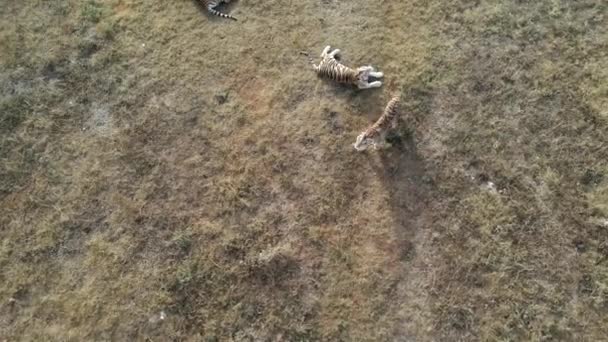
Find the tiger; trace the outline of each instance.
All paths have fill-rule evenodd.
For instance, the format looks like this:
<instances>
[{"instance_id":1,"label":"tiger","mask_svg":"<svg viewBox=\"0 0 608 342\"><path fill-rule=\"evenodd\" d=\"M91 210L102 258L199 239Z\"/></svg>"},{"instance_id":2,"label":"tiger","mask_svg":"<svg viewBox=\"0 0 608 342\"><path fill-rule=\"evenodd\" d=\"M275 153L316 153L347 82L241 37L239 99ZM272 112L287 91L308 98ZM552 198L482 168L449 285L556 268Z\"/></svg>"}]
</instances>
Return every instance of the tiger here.
<instances>
[{"instance_id":1,"label":"tiger","mask_svg":"<svg viewBox=\"0 0 608 342\"><path fill-rule=\"evenodd\" d=\"M397 128L398 116L398 105L400 101L400 95L395 95L389 102L380 118L357 137L354 147L357 151L363 151L371 147L375 149L390 147L390 145L385 141L387 132L391 129Z\"/></svg>"},{"instance_id":2,"label":"tiger","mask_svg":"<svg viewBox=\"0 0 608 342\"><path fill-rule=\"evenodd\" d=\"M331 47L328 44L321 53L321 61L317 66L306 52L301 53L308 56L313 67L317 74L321 77L330 79L339 83L353 85L357 86L359 89L380 88L383 82L377 81L369 82L369 77L379 78L383 78L383 73L377 71L371 66L362 66L356 69L345 66L338 61L340 50L336 49L330 52Z\"/></svg>"},{"instance_id":3,"label":"tiger","mask_svg":"<svg viewBox=\"0 0 608 342\"><path fill-rule=\"evenodd\" d=\"M228 3L232 0L200 0L202 1L202 3L211 14L219 16L225 18L231 19L236 21L237 19L231 15L222 13L215 9L218 6L223 3Z\"/></svg>"}]
</instances>

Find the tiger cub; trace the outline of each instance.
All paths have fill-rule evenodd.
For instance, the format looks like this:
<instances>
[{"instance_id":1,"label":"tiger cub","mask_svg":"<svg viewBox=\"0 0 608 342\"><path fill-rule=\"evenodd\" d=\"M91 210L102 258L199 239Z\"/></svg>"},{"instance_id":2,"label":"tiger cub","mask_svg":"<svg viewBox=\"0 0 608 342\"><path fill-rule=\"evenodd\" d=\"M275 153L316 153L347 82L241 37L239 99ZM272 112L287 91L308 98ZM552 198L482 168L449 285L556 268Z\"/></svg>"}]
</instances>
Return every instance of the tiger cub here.
<instances>
[{"instance_id":1,"label":"tiger cub","mask_svg":"<svg viewBox=\"0 0 608 342\"><path fill-rule=\"evenodd\" d=\"M398 95L392 98L389 102L380 118L357 137L354 147L357 151L363 151L371 147L378 149L382 147L390 147L390 145L385 142L387 132L391 129L395 129L397 126L398 112L397 108L400 101L400 96Z\"/></svg>"},{"instance_id":2,"label":"tiger cub","mask_svg":"<svg viewBox=\"0 0 608 342\"><path fill-rule=\"evenodd\" d=\"M218 6L223 3L228 3L232 0L201 0L203 4L210 13L221 17L231 19L236 21L237 19L231 15L222 13L215 9Z\"/></svg>"},{"instance_id":3,"label":"tiger cub","mask_svg":"<svg viewBox=\"0 0 608 342\"><path fill-rule=\"evenodd\" d=\"M340 50L336 49L330 52L331 47L327 45L321 54L321 60L319 65L314 64L314 61L310 60L313 67L319 76L321 77L330 79L339 83L354 85L361 89L376 88L381 86L383 82L377 81L369 82L369 77L382 78L384 73L378 72L371 66L362 66L356 69L348 67L340 63L336 58L337 55L339 59Z\"/></svg>"}]
</instances>

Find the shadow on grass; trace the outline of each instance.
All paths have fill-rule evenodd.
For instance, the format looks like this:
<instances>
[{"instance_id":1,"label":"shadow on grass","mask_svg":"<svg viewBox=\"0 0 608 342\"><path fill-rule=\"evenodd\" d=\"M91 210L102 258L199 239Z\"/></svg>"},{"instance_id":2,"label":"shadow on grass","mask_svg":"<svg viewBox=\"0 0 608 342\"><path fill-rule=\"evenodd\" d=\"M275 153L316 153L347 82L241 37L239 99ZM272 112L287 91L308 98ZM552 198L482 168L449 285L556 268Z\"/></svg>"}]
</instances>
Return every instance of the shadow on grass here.
<instances>
[{"instance_id":1,"label":"shadow on grass","mask_svg":"<svg viewBox=\"0 0 608 342\"><path fill-rule=\"evenodd\" d=\"M433 189L432 176L427 174L426 164L417 150L414 118L428 111L428 104L431 100L432 92L411 91L403 94L402 99L416 98L413 103L400 105L401 118L398 131L389 133L386 141L392 145L389 149L377 151L379 158L370 159L374 172L380 179L388 196L389 211L392 216L394 242L393 259L398 261L396 281L393 285L393 298L387 311L400 312L393 328L393 334L396 339L418 339L418 325L425 313L420 312L420 306L426 306L427 298L430 294L424 285L429 282L426 263L429 253L421 249L428 248L430 232L424 230L431 227L432 208L431 197Z\"/></svg>"},{"instance_id":2,"label":"shadow on grass","mask_svg":"<svg viewBox=\"0 0 608 342\"><path fill-rule=\"evenodd\" d=\"M416 235L418 217L423 215L428 205L428 199L432 184L431 177L425 174L425 163L418 153L416 145L416 136L417 118L423 118L430 107L432 92L413 88L403 92L402 101L399 107L400 116L398 128L387 135L387 140L392 146L384 150L377 151L381 164L372 166L375 172L379 176L389 195L389 199L397 236L403 247L402 253L409 259L413 258L415 246L410 242Z\"/></svg>"}]
</instances>

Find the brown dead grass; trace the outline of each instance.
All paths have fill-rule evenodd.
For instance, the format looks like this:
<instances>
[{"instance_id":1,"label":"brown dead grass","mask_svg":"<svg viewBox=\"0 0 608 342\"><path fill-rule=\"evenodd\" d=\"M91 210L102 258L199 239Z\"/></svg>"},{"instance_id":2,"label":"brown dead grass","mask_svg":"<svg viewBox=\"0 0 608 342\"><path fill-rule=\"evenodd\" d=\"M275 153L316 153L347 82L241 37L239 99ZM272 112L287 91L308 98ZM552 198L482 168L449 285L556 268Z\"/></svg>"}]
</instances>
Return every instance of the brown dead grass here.
<instances>
[{"instance_id":1,"label":"brown dead grass","mask_svg":"<svg viewBox=\"0 0 608 342\"><path fill-rule=\"evenodd\" d=\"M602 1L424 1L402 2L332 1L236 3L227 7L239 19L237 23L209 16L193 1L75 1L7 2L0 9L0 337L10 340L253 340L257 341L596 340L604 339L608 304L608 215L605 69L608 9ZM346 64L372 64L387 74L384 90L358 92L316 79L299 50L317 54L327 43L342 49ZM395 148L381 152L355 153L351 146L360 130L375 119L394 90L404 93L402 128L390 138Z\"/></svg>"}]
</instances>

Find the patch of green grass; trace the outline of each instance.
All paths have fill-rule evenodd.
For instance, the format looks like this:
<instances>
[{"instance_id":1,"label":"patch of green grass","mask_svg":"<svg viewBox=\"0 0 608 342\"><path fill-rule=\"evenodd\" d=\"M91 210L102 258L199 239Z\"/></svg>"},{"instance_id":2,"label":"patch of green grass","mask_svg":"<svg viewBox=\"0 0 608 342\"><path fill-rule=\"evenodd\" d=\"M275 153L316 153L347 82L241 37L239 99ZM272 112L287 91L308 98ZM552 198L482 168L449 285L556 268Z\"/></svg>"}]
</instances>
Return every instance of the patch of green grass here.
<instances>
[{"instance_id":1,"label":"patch of green grass","mask_svg":"<svg viewBox=\"0 0 608 342\"><path fill-rule=\"evenodd\" d=\"M498 194L487 190L470 197L465 202L465 210L468 214L469 219L468 223L481 234L484 238L491 239L499 236L504 228L514 223L516 219L512 209L506 204L504 199Z\"/></svg>"},{"instance_id":2,"label":"patch of green grass","mask_svg":"<svg viewBox=\"0 0 608 342\"><path fill-rule=\"evenodd\" d=\"M102 39L106 40L110 40L114 39L117 34L119 33L121 28L116 20L111 19L107 19L100 23L97 27L97 31Z\"/></svg>"},{"instance_id":3,"label":"patch of green grass","mask_svg":"<svg viewBox=\"0 0 608 342\"><path fill-rule=\"evenodd\" d=\"M36 153L31 145L20 145L20 141L8 141L4 138L0 143L0 195L8 194L24 185L26 180L28 179L37 163Z\"/></svg>"},{"instance_id":4,"label":"patch of green grass","mask_svg":"<svg viewBox=\"0 0 608 342\"><path fill-rule=\"evenodd\" d=\"M95 24L100 21L104 14L104 7L102 3L96 0L87 0L81 9L81 17L86 21Z\"/></svg>"},{"instance_id":5,"label":"patch of green grass","mask_svg":"<svg viewBox=\"0 0 608 342\"><path fill-rule=\"evenodd\" d=\"M606 180L594 187L592 191L589 192L588 197L591 208L595 211L595 216L602 217L608 221L608 183Z\"/></svg>"},{"instance_id":6,"label":"patch of green grass","mask_svg":"<svg viewBox=\"0 0 608 342\"><path fill-rule=\"evenodd\" d=\"M27 96L10 96L0 102L0 134L6 134L14 131L23 121L27 119L32 110L32 106Z\"/></svg>"},{"instance_id":7,"label":"patch of green grass","mask_svg":"<svg viewBox=\"0 0 608 342\"><path fill-rule=\"evenodd\" d=\"M177 232L173 237L171 241L177 247L179 251L183 253L187 253L191 248L193 243L193 238L190 232Z\"/></svg>"},{"instance_id":8,"label":"patch of green grass","mask_svg":"<svg viewBox=\"0 0 608 342\"><path fill-rule=\"evenodd\" d=\"M69 15L73 5L70 2L66 1L50 1L49 4L52 10L54 15L62 17L65 17Z\"/></svg>"},{"instance_id":9,"label":"patch of green grass","mask_svg":"<svg viewBox=\"0 0 608 342\"><path fill-rule=\"evenodd\" d=\"M187 262L182 264L177 268L176 275L176 284L180 289L187 286L195 279L197 271L196 265L191 262Z\"/></svg>"}]
</instances>

